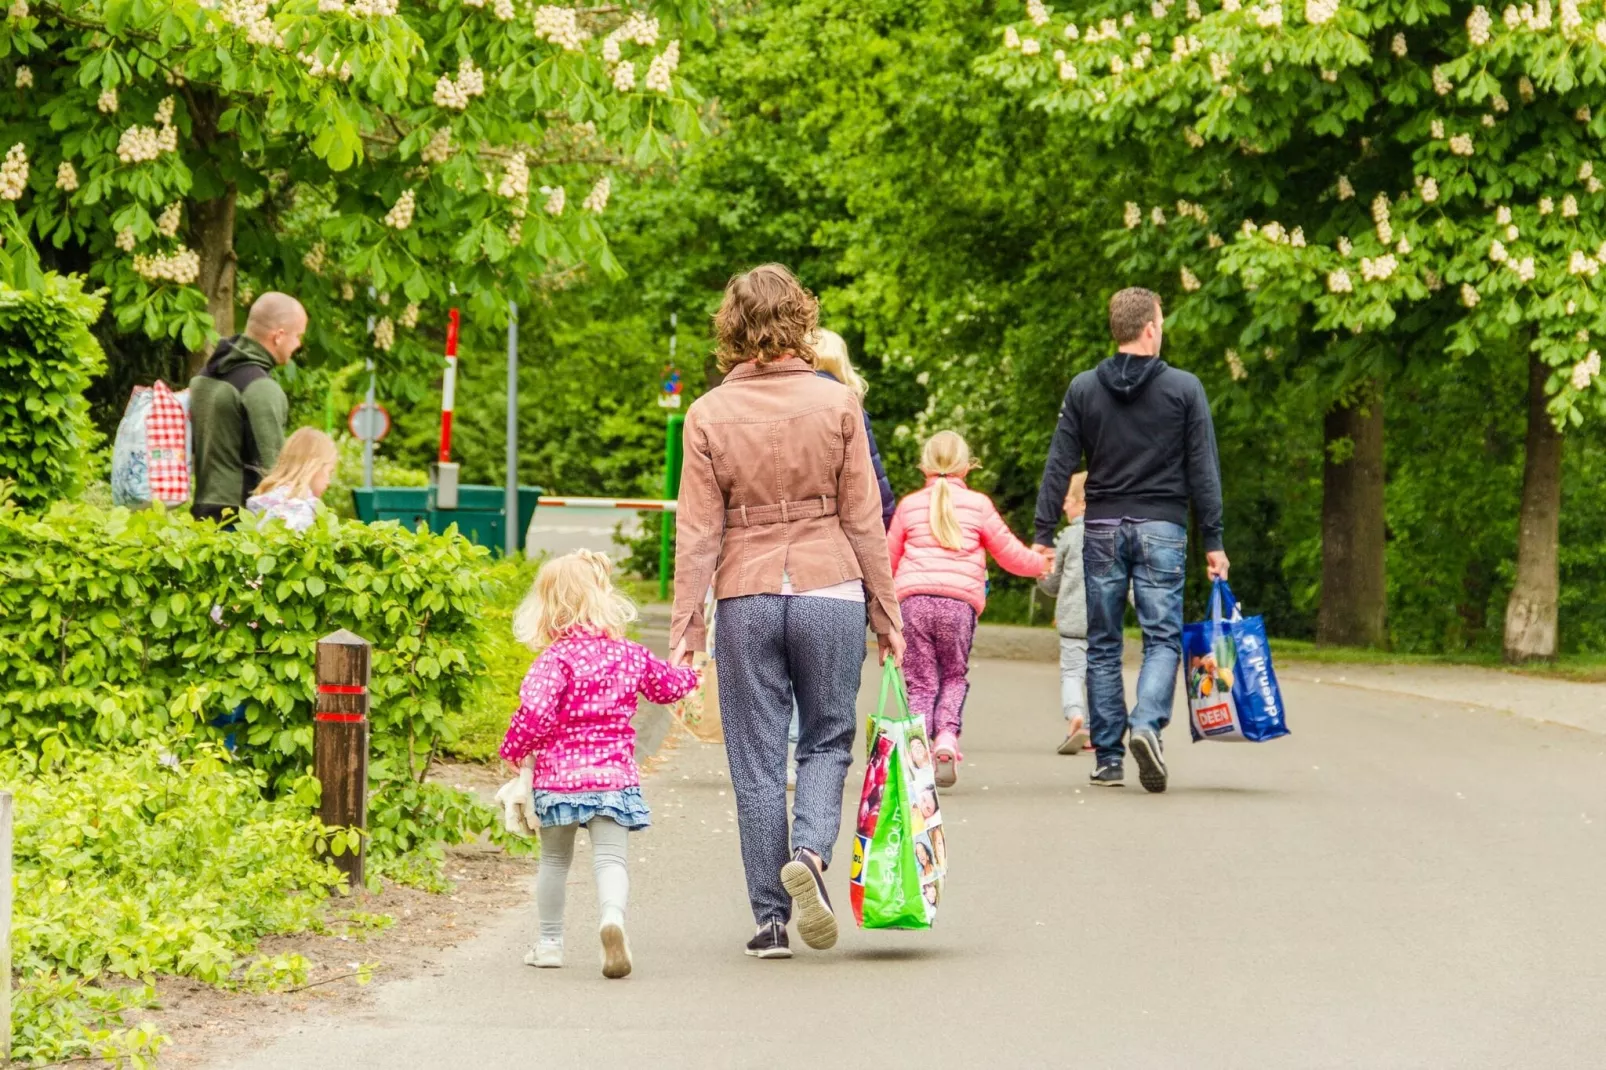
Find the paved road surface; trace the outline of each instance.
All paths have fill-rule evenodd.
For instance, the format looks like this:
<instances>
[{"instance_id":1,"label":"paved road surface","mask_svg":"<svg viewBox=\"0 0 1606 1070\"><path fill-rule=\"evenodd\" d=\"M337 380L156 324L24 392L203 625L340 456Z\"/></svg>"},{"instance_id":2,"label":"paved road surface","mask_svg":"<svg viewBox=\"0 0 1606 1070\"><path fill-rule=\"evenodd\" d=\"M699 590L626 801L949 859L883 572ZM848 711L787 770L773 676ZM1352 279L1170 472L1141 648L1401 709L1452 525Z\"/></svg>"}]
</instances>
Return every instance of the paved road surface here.
<instances>
[{"instance_id":1,"label":"paved road surface","mask_svg":"<svg viewBox=\"0 0 1606 1070\"><path fill-rule=\"evenodd\" d=\"M618 561L627 553L626 548L615 539L621 523L626 537L640 531L641 522L638 514L620 510L609 510L537 507L527 533L526 554L533 557L545 551L555 556L583 549L588 549L606 553Z\"/></svg>"},{"instance_id":2,"label":"paved road surface","mask_svg":"<svg viewBox=\"0 0 1606 1070\"><path fill-rule=\"evenodd\" d=\"M719 749L685 742L647 788L658 824L633 845L632 935L638 971L623 983L601 979L592 944L596 920L586 851L577 852L569 927L571 969L541 972L520 965L534 910L507 915L446 957L442 973L386 986L364 1014L319 1021L227 1065L235 1068L562 1067L610 1068L808 1065L810 1049L829 1066L871 1067L1502 1068L1603 1067L1606 1053L1606 737L1456 705L1306 682L1286 684L1296 736L1267 745L1188 745L1184 731L1171 730L1172 792L1086 788L1087 759L1054 756L1056 676L1052 665L980 661L975 668L962 783L944 799L952 869L938 929L925 933L859 933L849 923L835 952L761 963L740 954L751 925L742 890L731 799ZM845 864L837 866L831 888L846 908Z\"/></svg>"}]
</instances>

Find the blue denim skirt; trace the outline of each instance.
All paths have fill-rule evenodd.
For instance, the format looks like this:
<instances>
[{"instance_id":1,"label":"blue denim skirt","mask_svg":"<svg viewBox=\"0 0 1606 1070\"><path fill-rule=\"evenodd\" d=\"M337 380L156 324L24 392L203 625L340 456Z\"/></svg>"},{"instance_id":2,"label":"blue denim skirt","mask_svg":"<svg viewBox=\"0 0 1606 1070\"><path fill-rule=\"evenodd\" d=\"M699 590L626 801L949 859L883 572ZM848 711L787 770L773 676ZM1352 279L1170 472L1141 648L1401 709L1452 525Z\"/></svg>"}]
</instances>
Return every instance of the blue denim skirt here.
<instances>
[{"instance_id":1,"label":"blue denim skirt","mask_svg":"<svg viewBox=\"0 0 1606 1070\"><path fill-rule=\"evenodd\" d=\"M651 824L650 811L637 785L620 790L609 791L561 792L534 790L533 795L534 807L543 827L574 825L587 825L594 817L601 816L611 819L626 829L637 830L646 828Z\"/></svg>"}]
</instances>

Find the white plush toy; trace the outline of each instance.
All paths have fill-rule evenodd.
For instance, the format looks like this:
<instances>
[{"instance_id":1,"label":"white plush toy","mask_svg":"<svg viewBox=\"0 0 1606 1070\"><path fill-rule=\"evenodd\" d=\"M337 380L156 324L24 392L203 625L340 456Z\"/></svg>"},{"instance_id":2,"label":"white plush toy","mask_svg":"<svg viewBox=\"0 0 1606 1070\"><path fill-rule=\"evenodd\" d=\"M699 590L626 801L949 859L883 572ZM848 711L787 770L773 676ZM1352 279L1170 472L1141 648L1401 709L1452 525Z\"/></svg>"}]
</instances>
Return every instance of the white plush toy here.
<instances>
[{"instance_id":1,"label":"white plush toy","mask_svg":"<svg viewBox=\"0 0 1606 1070\"><path fill-rule=\"evenodd\" d=\"M540 829L540 820L534 809L533 794L533 761L527 758L520 766L519 776L503 785L494 796L503 809L504 826L508 832L522 836L538 834Z\"/></svg>"}]
</instances>

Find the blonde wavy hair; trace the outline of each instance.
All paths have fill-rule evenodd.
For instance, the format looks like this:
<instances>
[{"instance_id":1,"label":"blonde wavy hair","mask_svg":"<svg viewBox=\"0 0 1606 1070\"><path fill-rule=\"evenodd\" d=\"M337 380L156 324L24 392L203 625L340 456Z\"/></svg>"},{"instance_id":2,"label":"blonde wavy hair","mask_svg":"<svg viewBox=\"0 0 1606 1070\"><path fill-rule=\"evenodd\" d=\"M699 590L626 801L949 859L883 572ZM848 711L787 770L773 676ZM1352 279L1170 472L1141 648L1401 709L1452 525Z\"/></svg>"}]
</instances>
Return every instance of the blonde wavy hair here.
<instances>
[{"instance_id":1,"label":"blonde wavy hair","mask_svg":"<svg viewBox=\"0 0 1606 1070\"><path fill-rule=\"evenodd\" d=\"M810 341L815 353L815 368L819 371L826 372L851 389L862 402L867 393L869 385L853 366L845 340L838 333L820 327Z\"/></svg>"},{"instance_id":2,"label":"blonde wavy hair","mask_svg":"<svg viewBox=\"0 0 1606 1070\"><path fill-rule=\"evenodd\" d=\"M818 326L818 301L785 266L774 263L761 265L731 278L714 319L719 370L724 373L749 360L761 365L792 355L813 365L816 356L810 342Z\"/></svg>"},{"instance_id":3,"label":"blonde wavy hair","mask_svg":"<svg viewBox=\"0 0 1606 1070\"><path fill-rule=\"evenodd\" d=\"M312 482L321 472L333 477L339 462L338 450L332 438L323 431L310 427L301 427L288 437L272 469L263 479L254 492L259 495L282 489L292 498L316 498L311 487Z\"/></svg>"},{"instance_id":4,"label":"blonde wavy hair","mask_svg":"<svg viewBox=\"0 0 1606 1070\"><path fill-rule=\"evenodd\" d=\"M950 550L960 550L963 544L963 535L954 508L952 491L946 477L963 478L978 466L974 463L968 445L960 435L951 431L942 431L932 436L924 445L920 463L921 471L929 477L937 477L937 482L933 485L928 518L934 535L940 545Z\"/></svg>"},{"instance_id":5,"label":"blonde wavy hair","mask_svg":"<svg viewBox=\"0 0 1606 1070\"><path fill-rule=\"evenodd\" d=\"M605 554L583 550L550 560L541 568L513 618L513 632L516 639L535 650L542 650L571 631L578 629L598 632L611 638L623 638L628 624L637 618L637 610L633 603L613 586L610 575L612 564Z\"/></svg>"}]
</instances>

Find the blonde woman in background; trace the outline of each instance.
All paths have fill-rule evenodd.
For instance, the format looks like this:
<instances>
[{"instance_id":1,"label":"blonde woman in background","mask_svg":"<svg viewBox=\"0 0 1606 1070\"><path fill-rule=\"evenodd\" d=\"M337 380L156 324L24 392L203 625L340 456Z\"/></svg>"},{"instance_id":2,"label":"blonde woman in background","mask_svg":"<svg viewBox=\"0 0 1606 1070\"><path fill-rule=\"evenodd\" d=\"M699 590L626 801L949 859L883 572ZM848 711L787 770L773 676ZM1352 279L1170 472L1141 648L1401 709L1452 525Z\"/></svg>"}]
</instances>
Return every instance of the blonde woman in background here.
<instances>
[{"instance_id":1,"label":"blonde woman in background","mask_svg":"<svg viewBox=\"0 0 1606 1070\"><path fill-rule=\"evenodd\" d=\"M901 500L888 535L894 582L904 619L907 648L904 663L911 712L924 717L929 735L934 736L938 786L949 787L956 783L963 707L968 690L968 663L978 617L985 607L988 553L1009 573L1033 579L1046 572L1047 562L1013 535L988 496L967 487L966 476L976 467L964 439L950 430L935 434L924 446L920 466L927 479L926 487Z\"/></svg>"},{"instance_id":2,"label":"blonde woman in background","mask_svg":"<svg viewBox=\"0 0 1606 1070\"><path fill-rule=\"evenodd\" d=\"M821 328L816 331L812 341L815 357L815 374L847 386L859 400L862 408L864 399L868 391L868 384L852 365L845 340L836 332ZM866 411L863 418L864 427L880 498L883 527L890 528L897 501L894 491L886 474L869 415Z\"/></svg>"}]
</instances>

